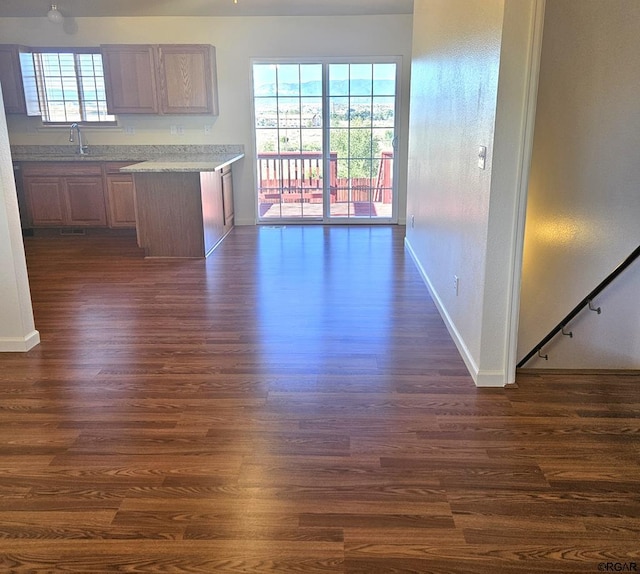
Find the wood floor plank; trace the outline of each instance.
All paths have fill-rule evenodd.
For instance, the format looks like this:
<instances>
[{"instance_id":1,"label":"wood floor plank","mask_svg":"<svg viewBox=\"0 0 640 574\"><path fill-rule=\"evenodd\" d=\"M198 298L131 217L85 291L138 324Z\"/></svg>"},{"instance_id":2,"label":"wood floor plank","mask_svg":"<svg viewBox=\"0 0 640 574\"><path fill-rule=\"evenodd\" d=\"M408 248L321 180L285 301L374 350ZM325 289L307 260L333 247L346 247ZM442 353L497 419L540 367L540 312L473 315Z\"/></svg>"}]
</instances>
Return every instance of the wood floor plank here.
<instances>
[{"instance_id":1,"label":"wood floor plank","mask_svg":"<svg viewBox=\"0 0 640 574\"><path fill-rule=\"evenodd\" d=\"M305 572L312 574L343 573L342 542L306 541L302 542L277 540L153 540L70 540L62 544L55 540L19 540L11 542L11 551L7 553L4 541L0 540L0 568L12 572L43 572L60 571L86 574L94 573L122 571L155 573L160 572L221 573L226 574L276 572L284 574Z\"/></svg>"},{"instance_id":2,"label":"wood floor plank","mask_svg":"<svg viewBox=\"0 0 640 574\"><path fill-rule=\"evenodd\" d=\"M0 572L184 572L310 574L517 574L597 572L599 562L639 563L640 503L640 375L636 373L577 373L521 371L517 386L504 389L476 389L417 270L404 250L404 228L398 226L236 227L207 260L146 260L131 234L25 237L25 245L35 317L42 343L27 353L0 353Z\"/></svg>"}]
</instances>

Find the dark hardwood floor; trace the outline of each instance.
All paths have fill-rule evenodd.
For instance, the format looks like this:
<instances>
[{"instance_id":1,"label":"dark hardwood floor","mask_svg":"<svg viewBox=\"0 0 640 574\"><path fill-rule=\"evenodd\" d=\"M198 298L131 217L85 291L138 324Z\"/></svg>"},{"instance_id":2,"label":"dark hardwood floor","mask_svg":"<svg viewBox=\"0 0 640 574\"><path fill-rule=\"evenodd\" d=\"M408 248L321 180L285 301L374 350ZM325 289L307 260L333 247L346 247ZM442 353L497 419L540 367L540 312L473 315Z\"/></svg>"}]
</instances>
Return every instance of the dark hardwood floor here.
<instances>
[{"instance_id":1,"label":"dark hardwood floor","mask_svg":"<svg viewBox=\"0 0 640 574\"><path fill-rule=\"evenodd\" d=\"M43 342L27 354L0 354L0 572L119 572L492 574L621 571L640 570L640 377L636 374L521 373L517 389L476 389L412 262L403 250L404 227L282 227L236 228L208 260L144 260L132 237L34 237L25 239L36 321Z\"/></svg>"}]
</instances>

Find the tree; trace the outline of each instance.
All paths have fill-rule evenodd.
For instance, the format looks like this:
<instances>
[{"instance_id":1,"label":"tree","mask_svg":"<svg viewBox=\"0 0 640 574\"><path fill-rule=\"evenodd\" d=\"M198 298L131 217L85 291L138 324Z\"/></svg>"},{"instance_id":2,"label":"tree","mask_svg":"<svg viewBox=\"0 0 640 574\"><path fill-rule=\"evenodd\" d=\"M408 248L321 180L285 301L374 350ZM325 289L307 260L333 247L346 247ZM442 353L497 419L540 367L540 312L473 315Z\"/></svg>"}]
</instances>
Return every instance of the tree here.
<instances>
[{"instance_id":1,"label":"tree","mask_svg":"<svg viewBox=\"0 0 640 574\"><path fill-rule=\"evenodd\" d=\"M360 118L353 118L349 128L342 128L332 129L330 133L330 146L331 152L337 152L338 160L338 178L370 178L375 176L378 168L380 151L380 141L371 131L371 124ZM349 158L349 162L343 161Z\"/></svg>"}]
</instances>

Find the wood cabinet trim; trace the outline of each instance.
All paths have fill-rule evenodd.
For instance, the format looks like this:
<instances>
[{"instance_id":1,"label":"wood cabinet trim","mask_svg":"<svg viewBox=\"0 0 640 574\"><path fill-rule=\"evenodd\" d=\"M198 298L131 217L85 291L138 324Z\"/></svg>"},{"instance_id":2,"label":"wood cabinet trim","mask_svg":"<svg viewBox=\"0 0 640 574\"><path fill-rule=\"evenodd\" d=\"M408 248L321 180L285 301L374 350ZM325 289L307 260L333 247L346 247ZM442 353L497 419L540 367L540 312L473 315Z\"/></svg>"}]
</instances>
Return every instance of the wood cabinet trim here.
<instances>
[{"instance_id":1,"label":"wood cabinet trim","mask_svg":"<svg viewBox=\"0 0 640 574\"><path fill-rule=\"evenodd\" d=\"M21 69L19 56L20 52L25 50L23 47L15 44L2 44L0 47L0 83L2 84L5 112L8 114L27 114L26 102L24 94L22 73Z\"/></svg>"},{"instance_id":2,"label":"wood cabinet trim","mask_svg":"<svg viewBox=\"0 0 640 574\"><path fill-rule=\"evenodd\" d=\"M225 231L233 227L234 219L234 208L233 187L232 174L230 166L227 168L223 169L221 176L222 182L223 219Z\"/></svg>"}]
</instances>

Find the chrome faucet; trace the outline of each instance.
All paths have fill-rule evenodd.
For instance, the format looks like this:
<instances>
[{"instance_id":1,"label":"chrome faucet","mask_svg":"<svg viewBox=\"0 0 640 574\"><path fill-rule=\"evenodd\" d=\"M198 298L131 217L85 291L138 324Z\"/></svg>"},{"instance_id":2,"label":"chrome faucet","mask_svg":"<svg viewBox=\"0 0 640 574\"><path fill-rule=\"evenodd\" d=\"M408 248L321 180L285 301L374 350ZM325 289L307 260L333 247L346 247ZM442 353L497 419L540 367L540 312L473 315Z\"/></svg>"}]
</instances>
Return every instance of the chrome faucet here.
<instances>
[{"instance_id":1,"label":"chrome faucet","mask_svg":"<svg viewBox=\"0 0 640 574\"><path fill-rule=\"evenodd\" d=\"M74 129L77 133L77 142L78 146L77 151L78 154L83 155L87 153L87 146L83 145L83 141L80 126L78 123L75 122L71 124L70 129L69 142L74 142Z\"/></svg>"}]
</instances>

